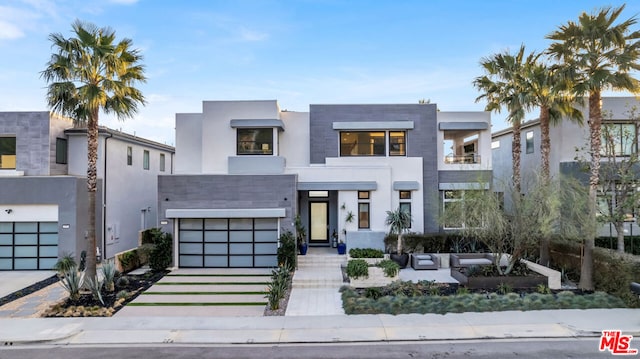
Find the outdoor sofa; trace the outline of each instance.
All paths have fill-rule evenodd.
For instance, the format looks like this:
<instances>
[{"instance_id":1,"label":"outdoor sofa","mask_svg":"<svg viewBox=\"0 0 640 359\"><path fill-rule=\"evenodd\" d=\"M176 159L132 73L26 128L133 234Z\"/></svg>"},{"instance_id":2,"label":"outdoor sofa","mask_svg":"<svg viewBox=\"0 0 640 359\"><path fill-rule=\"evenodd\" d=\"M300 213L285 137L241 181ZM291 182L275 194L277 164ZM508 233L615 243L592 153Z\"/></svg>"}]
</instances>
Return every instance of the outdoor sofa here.
<instances>
[{"instance_id":1,"label":"outdoor sofa","mask_svg":"<svg viewBox=\"0 0 640 359\"><path fill-rule=\"evenodd\" d=\"M411 266L416 270L421 270L432 269L437 270L439 266L439 256L435 254L423 253L417 253L411 254Z\"/></svg>"},{"instance_id":2,"label":"outdoor sofa","mask_svg":"<svg viewBox=\"0 0 640 359\"><path fill-rule=\"evenodd\" d=\"M494 263L494 258L493 254L487 253L451 253L450 256L451 263L451 267L468 267L482 265L490 265Z\"/></svg>"}]
</instances>

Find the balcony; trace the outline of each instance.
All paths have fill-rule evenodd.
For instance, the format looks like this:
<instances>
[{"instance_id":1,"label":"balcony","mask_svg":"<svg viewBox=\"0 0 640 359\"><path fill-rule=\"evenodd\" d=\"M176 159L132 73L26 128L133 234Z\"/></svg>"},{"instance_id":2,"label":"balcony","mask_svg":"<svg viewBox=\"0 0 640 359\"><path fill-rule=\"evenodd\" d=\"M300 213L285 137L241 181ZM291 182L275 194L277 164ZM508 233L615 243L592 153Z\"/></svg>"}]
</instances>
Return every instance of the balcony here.
<instances>
[{"instance_id":1,"label":"balcony","mask_svg":"<svg viewBox=\"0 0 640 359\"><path fill-rule=\"evenodd\" d=\"M445 156L444 161L445 164L481 164L481 156L476 153L470 153L463 155L454 155L452 154Z\"/></svg>"}]
</instances>

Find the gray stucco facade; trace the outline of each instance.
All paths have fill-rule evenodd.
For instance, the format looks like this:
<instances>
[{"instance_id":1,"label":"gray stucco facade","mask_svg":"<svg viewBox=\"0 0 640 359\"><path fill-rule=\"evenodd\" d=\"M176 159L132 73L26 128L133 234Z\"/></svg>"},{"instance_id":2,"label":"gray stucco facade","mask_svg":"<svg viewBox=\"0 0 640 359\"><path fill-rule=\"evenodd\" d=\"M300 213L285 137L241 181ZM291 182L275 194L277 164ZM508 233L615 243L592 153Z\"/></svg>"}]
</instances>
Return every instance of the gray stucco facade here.
<instances>
[{"instance_id":1,"label":"gray stucco facade","mask_svg":"<svg viewBox=\"0 0 640 359\"><path fill-rule=\"evenodd\" d=\"M294 230L293 223L297 208L296 175L165 175L158 177L158 205L162 231L174 233L173 220L166 217L166 210L171 209L243 209L266 208L285 208L285 217L280 218L280 227L284 230ZM162 224L162 220L167 220L168 224Z\"/></svg>"},{"instance_id":2,"label":"gray stucco facade","mask_svg":"<svg viewBox=\"0 0 640 359\"><path fill-rule=\"evenodd\" d=\"M310 163L323 164L328 157L339 157L339 132L332 127L333 122L388 122L409 121L413 122L413 128L407 130L406 147L407 157L421 157L423 164L423 191L425 208L424 213L424 232L438 232L440 227L438 222L439 206L438 178L437 135L437 106L433 104L375 104L371 105L310 105Z\"/></svg>"}]
</instances>

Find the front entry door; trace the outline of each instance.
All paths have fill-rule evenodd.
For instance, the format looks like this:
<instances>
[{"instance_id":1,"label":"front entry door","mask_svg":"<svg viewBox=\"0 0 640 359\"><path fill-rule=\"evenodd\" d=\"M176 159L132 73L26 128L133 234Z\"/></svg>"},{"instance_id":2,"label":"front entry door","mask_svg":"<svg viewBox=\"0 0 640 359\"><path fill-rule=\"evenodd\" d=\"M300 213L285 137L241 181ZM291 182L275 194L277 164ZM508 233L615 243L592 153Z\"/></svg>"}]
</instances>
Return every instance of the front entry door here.
<instances>
[{"instance_id":1,"label":"front entry door","mask_svg":"<svg viewBox=\"0 0 640 359\"><path fill-rule=\"evenodd\" d=\"M309 244L328 244L329 242L328 224L329 214L328 210L329 206L328 202L309 202L310 224L310 233Z\"/></svg>"}]
</instances>

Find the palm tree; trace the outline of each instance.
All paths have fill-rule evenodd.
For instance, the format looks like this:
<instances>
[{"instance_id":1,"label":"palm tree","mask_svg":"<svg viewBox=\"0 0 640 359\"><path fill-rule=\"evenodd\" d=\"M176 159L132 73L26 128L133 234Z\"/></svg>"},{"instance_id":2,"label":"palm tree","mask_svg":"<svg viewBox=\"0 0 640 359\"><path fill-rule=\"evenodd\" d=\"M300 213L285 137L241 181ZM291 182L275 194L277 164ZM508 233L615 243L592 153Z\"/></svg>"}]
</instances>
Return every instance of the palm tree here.
<instances>
[{"instance_id":1,"label":"palm tree","mask_svg":"<svg viewBox=\"0 0 640 359\"><path fill-rule=\"evenodd\" d=\"M88 226L87 261L87 274L90 279L96 276L96 230L95 215L97 183L97 158L99 113L114 114L120 119L132 117L137 111L139 105L145 105L145 100L141 92L133 86L138 82L145 82L144 67L139 62L143 59L138 50L131 48L133 42L129 39L124 39L116 43L115 32L107 27L99 28L92 24L76 20L72 25L72 31L75 37L65 38L60 32L49 35L54 51L46 68L41 74L48 84L47 101L53 112L72 117L75 126L87 126L88 165L87 174L88 204L91 209Z\"/></svg>"},{"instance_id":2,"label":"palm tree","mask_svg":"<svg viewBox=\"0 0 640 359\"><path fill-rule=\"evenodd\" d=\"M596 197L599 180L602 117L601 108L601 94L603 90L627 90L634 93L640 90L640 82L631 76L630 71L640 70L640 31L631 32L631 26L637 23L637 19L633 17L616 24L617 20L625 6L623 5L617 8L606 7L593 14L582 13L577 22L570 21L545 37L554 41L546 52L560 62L560 67L566 77L573 82L572 91L578 96L588 95L589 111L590 155L591 153L589 188L591 218L595 220L596 206ZM579 287L590 291L594 288L593 279L593 251L596 232L587 234L584 244L584 250Z\"/></svg>"},{"instance_id":3,"label":"palm tree","mask_svg":"<svg viewBox=\"0 0 640 359\"><path fill-rule=\"evenodd\" d=\"M568 84L560 75L556 69L548 66L539 59L542 54L532 53L527 59L523 68L521 94L524 106L529 110L539 107L539 118L541 134L540 149L541 157L540 180L539 186L544 187L550 185L550 151L551 147L550 134L550 124L555 125L564 117L572 121L582 123L582 112L575 107L575 97L567 90ZM540 244L540 263L547 266L550 260L549 251L549 244L550 240L548 236L542 236Z\"/></svg>"},{"instance_id":4,"label":"palm tree","mask_svg":"<svg viewBox=\"0 0 640 359\"><path fill-rule=\"evenodd\" d=\"M524 44L514 56L507 51L485 58L481 59L481 65L487 74L474 79L473 85L483 93L476 99L476 103L486 98L487 104L484 110L500 112L504 105L508 112L507 121L511 123L513 128L512 153L512 166L513 174L512 181L514 190L519 194L521 190L520 169L521 145L521 123L524 118L526 105L522 100L526 100L522 95L522 74L525 64L524 51Z\"/></svg>"},{"instance_id":5,"label":"palm tree","mask_svg":"<svg viewBox=\"0 0 640 359\"><path fill-rule=\"evenodd\" d=\"M389 226L389 234L397 234L397 255L400 256L402 255L402 235L407 229L411 227L412 218L410 212L405 209L399 207L395 210L386 212L387 216L385 220L385 224ZM406 261L404 261L404 266L406 266Z\"/></svg>"}]
</instances>

